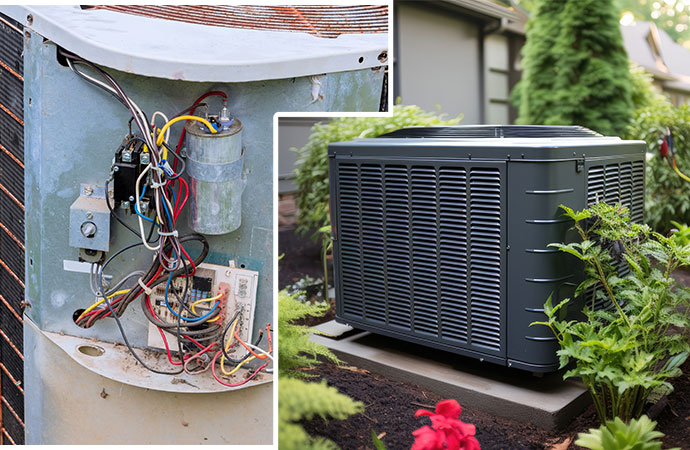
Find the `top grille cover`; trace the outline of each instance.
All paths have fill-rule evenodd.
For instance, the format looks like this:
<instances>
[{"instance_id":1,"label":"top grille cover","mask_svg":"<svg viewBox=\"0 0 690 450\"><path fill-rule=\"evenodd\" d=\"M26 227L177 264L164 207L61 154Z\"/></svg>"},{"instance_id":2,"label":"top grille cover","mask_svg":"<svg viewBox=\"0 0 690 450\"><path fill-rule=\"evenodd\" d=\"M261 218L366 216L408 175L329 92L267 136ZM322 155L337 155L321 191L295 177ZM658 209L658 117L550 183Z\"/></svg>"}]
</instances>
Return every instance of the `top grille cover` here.
<instances>
[{"instance_id":1,"label":"top grille cover","mask_svg":"<svg viewBox=\"0 0 690 450\"><path fill-rule=\"evenodd\" d=\"M553 293L554 301L570 296L582 277L582 266L547 244L568 240L570 224L558 210L561 203L579 210L597 201L619 202L630 208L633 220L643 221L645 143L602 136L580 127L516 126L410 128L377 138L330 144L329 149L337 320L355 327L441 349L531 371L557 370L556 342L547 327L528 327L531 322L543 319L543 303Z\"/></svg>"}]
</instances>

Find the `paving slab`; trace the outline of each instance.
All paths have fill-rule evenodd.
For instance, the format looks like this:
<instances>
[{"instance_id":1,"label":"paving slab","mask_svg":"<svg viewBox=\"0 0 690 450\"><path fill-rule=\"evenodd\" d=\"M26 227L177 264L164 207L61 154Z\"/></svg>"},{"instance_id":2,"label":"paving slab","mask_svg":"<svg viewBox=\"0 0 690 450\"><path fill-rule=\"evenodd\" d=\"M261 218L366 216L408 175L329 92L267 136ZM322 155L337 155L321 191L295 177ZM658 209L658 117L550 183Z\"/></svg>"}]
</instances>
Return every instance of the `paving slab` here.
<instances>
[{"instance_id":1,"label":"paving slab","mask_svg":"<svg viewBox=\"0 0 690 450\"><path fill-rule=\"evenodd\" d=\"M329 348L341 359L351 364L395 380L420 386L447 398L455 398L464 407L482 411L496 416L534 425L549 430L556 430L565 426L591 403L589 394L582 383L571 380L563 381L561 372L537 376L528 372L496 365L367 332L353 330L331 321L318 326L327 336L312 335L312 340Z\"/></svg>"}]
</instances>

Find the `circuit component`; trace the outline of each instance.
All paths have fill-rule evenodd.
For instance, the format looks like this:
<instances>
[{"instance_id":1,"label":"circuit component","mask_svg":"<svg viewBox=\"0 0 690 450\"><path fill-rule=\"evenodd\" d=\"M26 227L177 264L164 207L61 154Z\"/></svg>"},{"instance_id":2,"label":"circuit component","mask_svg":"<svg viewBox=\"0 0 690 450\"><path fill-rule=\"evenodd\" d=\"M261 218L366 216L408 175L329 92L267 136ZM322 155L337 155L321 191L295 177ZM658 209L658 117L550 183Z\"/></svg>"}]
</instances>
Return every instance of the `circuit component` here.
<instances>
[{"instance_id":1,"label":"circuit component","mask_svg":"<svg viewBox=\"0 0 690 450\"><path fill-rule=\"evenodd\" d=\"M150 163L150 156L146 147L142 139L129 135L124 139L122 144L116 152L113 167L113 180L114 194L113 198L116 206L134 213L135 201L135 184L137 179L146 165ZM147 212L148 198L144 198L141 203L142 214L146 215Z\"/></svg>"},{"instance_id":2,"label":"circuit component","mask_svg":"<svg viewBox=\"0 0 690 450\"><path fill-rule=\"evenodd\" d=\"M69 240L70 246L94 252L105 252L109 251L110 231L110 216L105 197L105 187L83 184L80 187L80 194L70 207L70 221Z\"/></svg>"},{"instance_id":3,"label":"circuit component","mask_svg":"<svg viewBox=\"0 0 690 450\"><path fill-rule=\"evenodd\" d=\"M188 304L193 305L200 300L217 296L223 294L220 299L221 319L224 329L239 310L239 322L237 328L237 333L243 341L250 342L253 331L253 325L257 288L258 272L240 268L203 263L198 266L191 283ZM165 285L161 285L155 288L150 296L151 303L157 316L166 322L173 323L177 322L177 316L171 311L179 312L179 305L172 290L181 296L185 286L184 278L179 277L174 279L169 288L167 306L165 296ZM148 346L156 349L165 350L165 345L158 329L154 324L150 322L148 334ZM209 312L216 301L199 303L193 309L201 316ZM242 347L237 345L228 350L228 354L237 357L243 356L247 351ZM176 341L174 335L164 331L168 343ZM189 313L183 312L182 317L189 317Z\"/></svg>"}]
</instances>

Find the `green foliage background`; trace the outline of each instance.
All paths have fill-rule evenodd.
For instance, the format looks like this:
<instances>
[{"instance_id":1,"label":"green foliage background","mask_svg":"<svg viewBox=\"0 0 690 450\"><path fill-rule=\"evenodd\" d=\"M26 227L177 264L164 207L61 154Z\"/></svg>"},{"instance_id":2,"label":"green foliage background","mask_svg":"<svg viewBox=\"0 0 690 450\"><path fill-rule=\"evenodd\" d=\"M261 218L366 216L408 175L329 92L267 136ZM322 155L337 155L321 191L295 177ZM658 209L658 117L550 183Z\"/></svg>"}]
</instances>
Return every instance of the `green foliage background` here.
<instances>
[{"instance_id":1,"label":"green foliage background","mask_svg":"<svg viewBox=\"0 0 690 450\"><path fill-rule=\"evenodd\" d=\"M658 93L650 102L637 109L626 134L626 138L646 140L648 147L648 154L646 170L645 222L660 233L667 233L674 227L671 221L690 224L690 196L688 192L689 184L676 174L664 158L659 157L659 143L667 129L671 129L673 133L674 145L677 152L675 156L680 171L686 174L690 174L690 107L686 105L675 107L664 97Z\"/></svg>"},{"instance_id":2,"label":"green foliage background","mask_svg":"<svg viewBox=\"0 0 690 450\"><path fill-rule=\"evenodd\" d=\"M298 203L299 211L299 230L303 233L320 229L330 224L328 209L329 190L328 179L328 160L327 149L329 143L352 140L358 138L371 138L406 127L416 126L457 125L463 116L445 120L440 114L427 112L414 105L403 106L398 104L393 109L393 115L389 117L347 117L334 119L329 123L318 123L313 126L307 145L300 149L294 149L298 154L296 183L299 189Z\"/></svg>"},{"instance_id":3,"label":"green foliage background","mask_svg":"<svg viewBox=\"0 0 690 450\"><path fill-rule=\"evenodd\" d=\"M606 135L623 135L632 115L631 83L627 57L619 27L619 12L615 0L588 0L568 1L534 0L534 7L526 27L526 43L522 51L523 76L510 97L519 109L518 124L581 125Z\"/></svg>"}]
</instances>

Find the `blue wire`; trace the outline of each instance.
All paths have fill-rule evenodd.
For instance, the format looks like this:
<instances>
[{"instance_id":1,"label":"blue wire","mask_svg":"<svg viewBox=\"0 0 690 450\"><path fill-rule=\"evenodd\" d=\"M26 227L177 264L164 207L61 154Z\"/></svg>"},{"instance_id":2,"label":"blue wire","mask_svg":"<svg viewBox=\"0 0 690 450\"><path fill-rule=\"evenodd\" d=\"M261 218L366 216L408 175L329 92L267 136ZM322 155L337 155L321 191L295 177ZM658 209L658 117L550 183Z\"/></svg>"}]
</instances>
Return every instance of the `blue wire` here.
<instances>
[{"instance_id":1,"label":"blue wire","mask_svg":"<svg viewBox=\"0 0 690 450\"><path fill-rule=\"evenodd\" d=\"M162 201L162 203L164 207L166 214L168 217L169 223L172 224L173 222L172 218L169 211L167 207L167 203L166 201Z\"/></svg>"},{"instance_id":2,"label":"blue wire","mask_svg":"<svg viewBox=\"0 0 690 450\"><path fill-rule=\"evenodd\" d=\"M201 317L192 319L184 317L185 316L180 317L179 314L174 311L171 307L168 300L168 295L169 289L171 282L173 273L171 272L168 278L166 285L165 292L165 297L164 295L166 306L171 313L176 317L180 318L188 322L195 322L203 320L208 317L213 313L220 303L220 301L217 301L208 313Z\"/></svg>"},{"instance_id":3,"label":"blue wire","mask_svg":"<svg viewBox=\"0 0 690 450\"><path fill-rule=\"evenodd\" d=\"M140 213L139 208L139 204L144 196L146 191L146 185L144 185L144 187L138 201L135 204L135 213L142 218L148 221L153 223L155 221L154 220L145 216Z\"/></svg>"}]
</instances>

